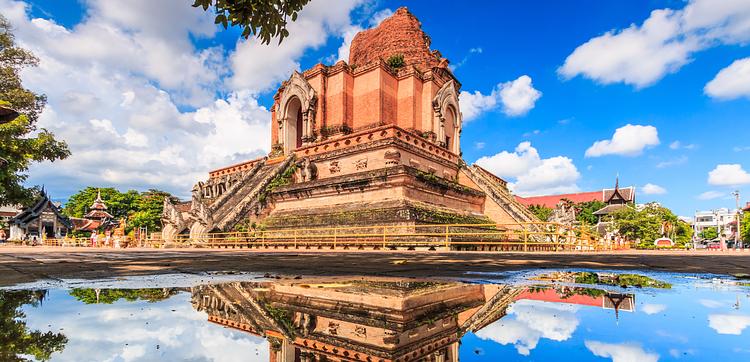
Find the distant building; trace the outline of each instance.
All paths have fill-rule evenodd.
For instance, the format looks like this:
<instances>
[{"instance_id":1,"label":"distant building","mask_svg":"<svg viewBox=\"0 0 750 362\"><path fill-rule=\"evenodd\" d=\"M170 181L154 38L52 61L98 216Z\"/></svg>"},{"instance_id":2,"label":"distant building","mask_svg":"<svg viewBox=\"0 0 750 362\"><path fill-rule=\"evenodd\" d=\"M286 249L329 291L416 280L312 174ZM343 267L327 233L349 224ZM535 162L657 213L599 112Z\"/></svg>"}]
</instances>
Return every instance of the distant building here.
<instances>
[{"instance_id":1,"label":"distant building","mask_svg":"<svg viewBox=\"0 0 750 362\"><path fill-rule=\"evenodd\" d=\"M692 225L696 235L698 235L704 230L710 227L717 228L719 229L716 231L721 231L726 239L731 239L733 234L733 226L735 223L737 212L736 210L730 210L726 208L706 211L696 211Z\"/></svg>"},{"instance_id":2,"label":"distant building","mask_svg":"<svg viewBox=\"0 0 750 362\"><path fill-rule=\"evenodd\" d=\"M10 228L10 240L23 240L47 238L58 238L66 236L73 228L73 223L68 217L62 214L59 205L52 202L46 192L42 190L41 196L31 207L27 208L9 220Z\"/></svg>"},{"instance_id":3,"label":"distant building","mask_svg":"<svg viewBox=\"0 0 750 362\"><path fill-rule=\"evenodd\" d=\"M574 203L578 203L594 201L599 201L607 203L617 193L617 198L625 200L624 204L631 203L635 203L636 191L634 186L620 188L617 181L615 188L608 189L604 189L597 191L551 195L525 197L515 196L518 201L526 206L539 205L551 208L555 208L562 200L569 200Z\"/></svg>"},{"instance_id":4,"label":"distant building","mask_svg":"<svg viewBox=\"0 0 750 362\"><path fill-rule=\"evenodd\" d=\"M10 235L10 220L22 211L18 206L0 206L0 241L4 241L8 239Z\"/></svg>"},{"instance_id":5,"label":"distant building","mask_svg":"<svg viewBox=\"0 0 750 362\"><path fill-rule=\"evenodd\" d=\"M71 218L71 219L75 226L75 231L90 232L95 232L100 229L111 229L117 226L119 223L114 222L114 218L107 210L108 208L102 199L100 191L98 191L96 199L89 208L89 210L83 218Z\"/></svg>"},{"instance_id":6,"label":"distant building","mask_svg":"<svg viewBox=\"0 0 750 362\"><path fill-rule=\"evenodd\" d=\"M625 187L623 188L619 187L619 176L616 180L614 188L588 192L563 194L539 196L525 197L515 196L520 203L528 207L532 205L539 205L555 209L560 205L566 201L577 203L596 201L601 201L607 205L593 213L598 216L599 221L596 227L598 232L607 239L613 240L617 240L617 235L609 230L610 223L603 217L613 213L618 210L635 204L636 200L636 190L634 186Z\"/></svg>"}]
</instances>

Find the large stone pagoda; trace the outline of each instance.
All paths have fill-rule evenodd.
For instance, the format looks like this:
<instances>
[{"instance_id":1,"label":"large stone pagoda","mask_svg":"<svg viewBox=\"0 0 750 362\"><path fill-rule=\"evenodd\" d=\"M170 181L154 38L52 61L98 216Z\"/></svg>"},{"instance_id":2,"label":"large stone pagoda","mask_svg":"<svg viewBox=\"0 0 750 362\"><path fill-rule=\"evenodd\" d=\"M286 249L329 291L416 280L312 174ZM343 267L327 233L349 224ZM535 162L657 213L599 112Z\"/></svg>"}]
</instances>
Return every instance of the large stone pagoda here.
<instances>
[{"instance_id":1,"label":"large stone pagoda","mask_svg":"<svg viewBox=\"0 0 750 362\"><path fill-rule=\"evenodd\" d=\"M460 141L462 121L459 99L460 84L438 51L430 49L430 38L422 31L420 22L405 8L401 8L377 27L358 33L351 43L349 62L340 61L331 66L319 64L303 72L295 72L276 91L272 108L272 151L268 156L211 171L207 181L196 183L190 203L175 204L165 201L163 238L170 241L180 234L199 240L212 232L231 231L240 225L261 224L268 230L309 228L334 226L402 225L462 223L514 223L537 220L509 193L504 181L477 166L466 166L461 157Z\"/></svg>"}]
</instances>

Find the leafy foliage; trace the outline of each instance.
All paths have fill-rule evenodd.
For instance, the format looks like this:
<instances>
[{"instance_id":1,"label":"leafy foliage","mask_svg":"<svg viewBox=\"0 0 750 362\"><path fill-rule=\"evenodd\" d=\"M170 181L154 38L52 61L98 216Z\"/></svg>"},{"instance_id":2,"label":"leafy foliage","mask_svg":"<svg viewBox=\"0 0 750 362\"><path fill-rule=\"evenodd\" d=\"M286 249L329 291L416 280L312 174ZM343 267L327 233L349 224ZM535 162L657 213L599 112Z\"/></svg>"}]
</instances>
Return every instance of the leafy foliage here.
<instances>
[{"instance_id":1,"label":"leafy foliage","mask_svg":"<svg viewBox=\"0 0 750 362\"><path fill-rule=\"evenodd\" d=\"M130 289L107 289L75 288L68 293L78 300L86 304L111 304L119 300L123 299L127 301L132 302L140 300L150 302L156 302L165 300L176 294L177 290L166 288L162 289L154 288Z\"/></svg>"},{"instance_id":2,"label":"leafy foliage","mask_svg":"<svg viewBox=\"0 0 750 362\"><path fill-rule=\"evenodd\" d=\"M11 121L0 126L0 204L28 204L34 197L34 188L24 188L23 184L27 178L26 172L32 162L53 161L66 158L71 154L64 142L56 140L53 134L45 129L36 129L36 123L46 103L46 97L23 88L19 75L21 69L38 65L38 59L30 52L16 46L10 23L0 14L0 98L4 103L22 114Z\"/></svg>"},{"instance_id":3,"label":"leafy foliage","mask_svg":"<svg viewBox=\"0 0 750 362\"><path fill-rule=\"evenodd\" d=\"M393 54L395 55L391 55L386 61L386 64L390 67L394 69L398 69L403 67L405 65L404 56L403 54Z\"/></svg>"},{"instance_id":4,"label":"leafy foliage","mask_svg":"<svg viewBox=\"0 0 750 362\"><path fill-rule=\"evenodd\" d=\"M580 224L585 225L592 226L598 224L598 216L594 215L593 213L603 208L607 205L605 202L594 200L595 201L582 202L574 205L575 209L576 219Z\"/></svg>"},{"instance_id":5,"label":"leafy foliage","mask_svg":"<svg viewBox=\"0 0 750 362\"><path fill-rule=\"evenodd\" d=\"M216 15L214 24L220 24L226 29L229 25L242 27L242 36L247 39L251 34L259 39L263 44L269 44L272 39L278 37L280 44L289 34L287 27L287 19L291 17L291 21L296 21L298 14L310 0L194 0L193 7L200 7L206 12L210 7Z\"/></svg>"},{"instance_id":6,"label":"leafy foliage","mask_svg":"<svg viewBox=\"0 0 750 362\"><path fill-rule=\"evenodd\" d=\"M745 212L742 219L741 220L740 225L741 229L741 233L740 235L742 240L746 243L750 243L750 212Z\"/></svg>"},{"instance_id":7,"label":"leafy foliage","mask_svg":"<svg viewBox=\"0 0 750 362\"><path fill-rule=\"evenodd\" d=\"M577 222L584 226L595 226L598 222L598 217L592 213L606 206L607 204L601 201L596 200L587 202L575 203L568 199L561 199L565 207L570 208L574 208ZM543 221L547 221L554 211L554 209L541 205L531 205L527 208Z\"/></svg>"},{"instance_id":8,"label":"leafy foliage","mask_svg":"<svg viewBox=\"0 0 750 362\"><path fill-rule=\"evenodd\" d=\"M642 248L653 248L655 240L663 236L669 237L674 241L676 246L683 247L691 241L693 231L689 224L681 220L670 210L655 204L648 204L639 211L631 207L627 207L619 210L611 215L614 226L620 235L631 241L638 241L637 247Z\"/></svg>"},{"instance_id":9,"label":"leafy foliage","mask_svg":"<svg viewBox=\"0 0 750 362\"><path fill-rule=\"evenodd\" d=\"M635 274L622 274L603 277L596 273L592 272L578 272L575 277L575 283L584 284L593 284L612 285L624 287L650 287L654 288L667 289L671 288L671 284L654 279L646 276Z\"/></svg>"},{"instance_id":10,"label":"leafy foliage","mask_svg":"<svg viewBox=\"0 0 750 362\"><path fill-rule=\"evenodd\" d=\"M158 231L162 228L160 221L163 210L164 197L170 197L175 203L177 199L167 192L153 189L140 193L134 190L129 190L123 193L113 188L103 188L88 187L71 196L66 203L63 211L66 215L74 217L83 217L87 212L97 196L97 192L101 192L102 198L108 207L107 211L117 219L129 218L126 231L141 227L147 227L149 231Z\"/></svg>"},{"instance_id":11,"label":"leafy foliage","mask_svg":"<svg viewBox=\"0 0 750 362\"><path fill-rule=\"evenodd\" d=\"M68 341L67 337L60 333L33 331L28 329L24 320L26 316L22 310L23 305L35 307L41 304L46 295L46 291L12 290L0 291L0 360L12 362L19 361L31 361L26 357L31 356L33 360L46 361L50 359L53 353L62 351Z\"/></svg>"},{"instance_id":12,"label":"leafy foliage","mask_svg":"<svg viewBox=\"0 0 750 362\"><path fill-rule=\"evenodd\" d=\"M699 233L699 237L704 240L712 240L718 238L719 235L716 227L708 227L704 229Z\"/></svg>"},{"instance_id":13,"label":"leafy foliage","mask_svg":"<svg viewBox=\"0 0 750 362\"><path fill-rule=\"evenodd\" d=\"M529 204L528 209L542 221L548 221L554 210L551 208L547 207L543 205L530 205Z\"/></svg>"}]
</instances>

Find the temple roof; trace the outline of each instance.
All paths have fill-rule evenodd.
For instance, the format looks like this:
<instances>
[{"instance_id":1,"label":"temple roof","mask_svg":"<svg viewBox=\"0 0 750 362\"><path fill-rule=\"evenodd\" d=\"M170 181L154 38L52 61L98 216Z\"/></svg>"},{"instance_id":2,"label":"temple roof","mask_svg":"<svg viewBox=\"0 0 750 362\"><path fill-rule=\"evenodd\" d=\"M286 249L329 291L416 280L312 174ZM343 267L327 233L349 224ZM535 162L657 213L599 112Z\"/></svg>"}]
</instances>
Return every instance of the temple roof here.
<instances>
[{"instance_id":1,"label":"temple roof","mask_svg":"<svg viewBox=\"0 0 750 362\"><path fill-rule=\"evenodd\" d=\"M422 72L437 67L447 67L447 60L441 57L439 52L430 50L430 38L422 31L420 21L405 7L401 7L391 16L380 23L377 27L365 30L355 35L350 47L349 64L359 66L381 59L385 60L394 55L400 54L404 56L404 66L413 65Z\"/></svg>"},{"instance_id":2,"label":"temple roof","mask_svg":"<svg viewBox=\"0 0 750 362\"><path fill-rule=\"evenodd\" d=\"M539 196L525 197L516 196L516 199L521 203L527 206L534 205L539 205L551 208L555 208L559 202L565 199L572 201L573 203L577 203L593 201L603 201L603 195L602 191L595 191L591 192L587 192L564 194Z\"/></svg>"},{"instance_id":3,"label":"temple roof","mask_svg":"<svg viewBox=\"0 0 750 362\"><path fill-rule=\"evenodd\" d=\"M97 192L97 197L90 207L90 210L84 217L88 219L110 219L114 217L107 212L107 208L106 204L102 200L100 191Z\"/></svg>"},{"instance_id":4,"label":"temple roof","mask_svg":"<svg viewBox=\"0 0 750 362\"><path fill-rule=\"evenodd\" d=\"M103 223L99 220L95 220L80 218L71 218L72 223L73 222L75 230L80 231L93 231L99 228Z\"/></svg>"},{"instance_id":5,"label":"temple roof","mask_svg":"<svg viewBox=\"0 0 750 362\"><path fill-rule=\"evenodd\" d=\"M622 188L618 187L616 188L597 191L551 195L523 197L516 196L517 201L526 206L539 205L551 208L555 208L559 202L565 199L572 201L574 203L579 203L593 201L597 201L608 202L612 200L616 193L622 197L625 203L635 203L635 187L631 186Z\"/></svg>"},{"instance_id":6,"label":"temple roof","mask_svg":"<svg viewBox=\"0 0 750 362\"><path fill-rule=\"evenodd\" d=\"M47 210L52 211L60 223L69 229L73 228L73 224L69 218L61 213L59 209L50 199L46 192L42 190L40 198L36 201L34 205L24 210L9 221L10 223L24 227L32 221L38 218Z\"/></svg>"},{"instance_id":7,"label":"temple roof","mask_svg":"<svg viewBox=\"0 0 750 362\"><path fill-rule=\"evenodd\" d=\"M593 211L593 215L601 216L604 215L608 215L624 208L628 207L630 207L625 204L612 204L604 207L594 212Z\"/></svg>"}]
</instances>

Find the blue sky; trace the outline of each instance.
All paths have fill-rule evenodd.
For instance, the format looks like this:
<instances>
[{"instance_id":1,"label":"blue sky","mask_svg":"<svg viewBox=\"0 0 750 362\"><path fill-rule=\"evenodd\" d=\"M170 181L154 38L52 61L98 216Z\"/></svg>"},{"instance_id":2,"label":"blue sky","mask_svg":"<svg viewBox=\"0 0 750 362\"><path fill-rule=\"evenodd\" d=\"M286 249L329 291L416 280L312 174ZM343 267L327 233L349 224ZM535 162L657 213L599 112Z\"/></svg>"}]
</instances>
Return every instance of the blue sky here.
<instances>
[{"instance_id":1,"label":"blue sky","mask_svg":"<svg viewBox=\"0 0 750 362\"><path fill-rule=\"evenodd\" d=\"M29 183L45 184L60 199L87 185L142 189L157 187L182 195L210 169L261 155L269 149L269 109L274 88L294 70L336 61L357 29L369 27L404 4L420 19L435 48L449 59L462 86L461 105L465 120L462 136L464 159L481 164L509 181L517 193L522 195L594 190L612 186L618 173L622 184L638 186L638 202L658 201L686 216L695 210L734 206L730 192L737 189L750 201L750 45L750 1L715 2L703 0L485 2L471 5L452 1L313 1L291 28L291 36L279 47L258 45L256 41L238 40L238 30L217 30L210 17L178 0L160 2L89 0L28 1L0 0L2 13L15 24L18 41L41 57L41 67L23 73L26 86L49 95L49 108L39 122L69 142L74 154L68 161L34 166Z\"/></svg>"}]
</instances>

